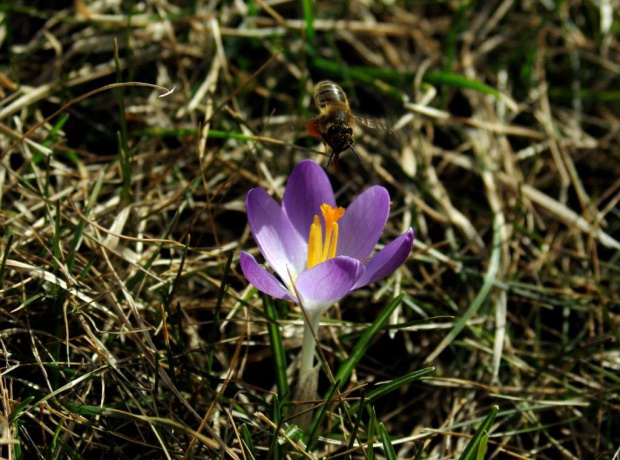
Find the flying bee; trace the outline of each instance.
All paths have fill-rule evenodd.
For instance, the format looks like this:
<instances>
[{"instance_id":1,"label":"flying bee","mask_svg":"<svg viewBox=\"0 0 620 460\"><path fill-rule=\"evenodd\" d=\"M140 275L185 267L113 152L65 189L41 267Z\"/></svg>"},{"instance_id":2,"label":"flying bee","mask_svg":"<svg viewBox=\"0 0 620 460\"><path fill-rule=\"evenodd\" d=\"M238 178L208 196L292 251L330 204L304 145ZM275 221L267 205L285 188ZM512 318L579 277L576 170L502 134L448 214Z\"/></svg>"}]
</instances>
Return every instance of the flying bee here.
<instances>
[{"instance_id":1,"label":"flying bee","mask_svg":"<svg viewBox=\"0 0 620 460\"><path fill-rule=\"evenodd\" d=\"M332 81L326 80L320 82L314 87L313 98L320 115L306 122L306 130L310 136L321 137L323 142L332 149L328 163L328 167L333 158L335 167L338 163L339 155L344 151L350 148L359 159L359 156L353 147L353 128L356 122L375 129L386 128L384 124L375 120L354 116L351 110L346 96L342 88Z\"/></svg>"}]
</instances>

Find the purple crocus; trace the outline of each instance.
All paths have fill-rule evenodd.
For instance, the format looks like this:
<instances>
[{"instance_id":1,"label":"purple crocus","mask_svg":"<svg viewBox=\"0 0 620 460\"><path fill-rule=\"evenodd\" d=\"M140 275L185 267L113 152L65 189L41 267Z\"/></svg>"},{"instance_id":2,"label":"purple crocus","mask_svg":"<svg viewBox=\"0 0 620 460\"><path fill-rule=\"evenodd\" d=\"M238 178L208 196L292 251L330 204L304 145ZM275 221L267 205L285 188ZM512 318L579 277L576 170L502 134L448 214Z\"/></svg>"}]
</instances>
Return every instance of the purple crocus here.
<instances>
[{"instance_id":1,"label":"purple crocus","mask_svg":"<svg viewBox=\"0 0 620 460\"><path fill-rule=\"evenodd\" d=\"M412 248L414 232L410 229L387 245L374 256L370 257L387 222L390 206L389 194L383 186L372 186L359 195L346 210L336 206L333 190L325 171L313 161L307 160L299 163L291 173L284 194L281 207L263 188L255 188L249 191L246 198L247 215L251 231L265 260L276 273L276 277L259 264L251 254L241 251L240 262L242 272L253 286L272 297L290 300L303 305L311 326L315 332L323 312L352 291L384 278L390 274L405 261ZM302 359L302 369L312 365L313 353ZM304 343L308 334L304 331Z\"/></svg>"}]
</instances>

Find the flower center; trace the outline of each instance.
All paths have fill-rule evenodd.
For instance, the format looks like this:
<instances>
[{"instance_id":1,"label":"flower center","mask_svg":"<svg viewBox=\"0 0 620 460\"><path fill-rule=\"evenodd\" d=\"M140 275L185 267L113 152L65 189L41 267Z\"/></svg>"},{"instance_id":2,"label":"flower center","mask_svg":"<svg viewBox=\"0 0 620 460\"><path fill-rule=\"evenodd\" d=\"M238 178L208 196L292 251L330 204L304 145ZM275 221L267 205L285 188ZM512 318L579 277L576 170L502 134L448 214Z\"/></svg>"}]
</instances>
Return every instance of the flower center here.
<instances>
[{"instance_id":1,"label":"flower center","mask_svg":"<svg viewBox=\"0 0 620 460\"><path fill-rule=\"evenodd\" d=\"M345 214L345 209L341 207L333 208L328 204L322 204L320 208L325 224L325 230L324 234L321 224L321 220L316 214L311 225L308 243L308 251L307 268L309 269L316 265L336 256L338 236L338 226L337 221Z\"/></svg>"}]
</instances>

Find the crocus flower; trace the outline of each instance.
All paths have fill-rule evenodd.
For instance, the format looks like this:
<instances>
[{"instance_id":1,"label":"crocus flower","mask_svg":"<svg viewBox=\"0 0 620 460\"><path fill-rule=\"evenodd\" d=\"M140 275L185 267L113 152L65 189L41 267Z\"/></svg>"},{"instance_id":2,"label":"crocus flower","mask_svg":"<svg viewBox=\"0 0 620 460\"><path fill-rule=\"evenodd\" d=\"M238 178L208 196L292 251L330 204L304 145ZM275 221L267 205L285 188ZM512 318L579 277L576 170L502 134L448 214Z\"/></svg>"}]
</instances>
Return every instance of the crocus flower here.
<instances>
[{"instance_id":1,"label":"crocus flower","mask_svg":"<svg viewBox=\"0 0 620 460\"><path fill-rule=\"evenodd\" d=\"M374 256L370 257L387 222L390 205L389 194L383 186L372 186L359 195L346 210L336 206L333 190L325 171L313 161L307 160L298 164L291 173L284 194L281 207L263 188L255 188L249 191L246 198L247 217L251 231L263 256L277 277L261 266L251 254L242 251L240 258L241 269L251 284L261 291L273 297L290 300L303 305L312 328L315 332L324 311L352 291L384 278L390 274L405 261L412 248L414 232L410 229L387 245ZM310 355L303 356L308 334L304 330L304 346L302 350L302 369L312 365L314 344Z\"/></svg>"}]
</instances>

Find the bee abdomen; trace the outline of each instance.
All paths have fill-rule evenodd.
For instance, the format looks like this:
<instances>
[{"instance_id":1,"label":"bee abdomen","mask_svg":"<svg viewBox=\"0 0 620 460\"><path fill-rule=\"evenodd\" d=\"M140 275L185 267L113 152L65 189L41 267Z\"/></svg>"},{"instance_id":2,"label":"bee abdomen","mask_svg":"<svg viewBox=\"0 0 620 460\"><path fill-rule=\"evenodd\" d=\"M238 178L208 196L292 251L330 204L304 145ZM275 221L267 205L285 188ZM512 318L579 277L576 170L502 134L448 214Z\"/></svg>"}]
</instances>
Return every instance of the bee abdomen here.
<instances>
[{"instance_id":1,"label":"bee abdomen","mask_svg":"<svg viewBox=\"0 0 620 460\"><path fill-rule=\"evenodd\" d=\"M348 101L344 92L340 86L333 82L325 79L317 84L314 89L314 100L316 105L320 110L330 104L343 104L348 105Z\"/></svg>"}]
</instances>

